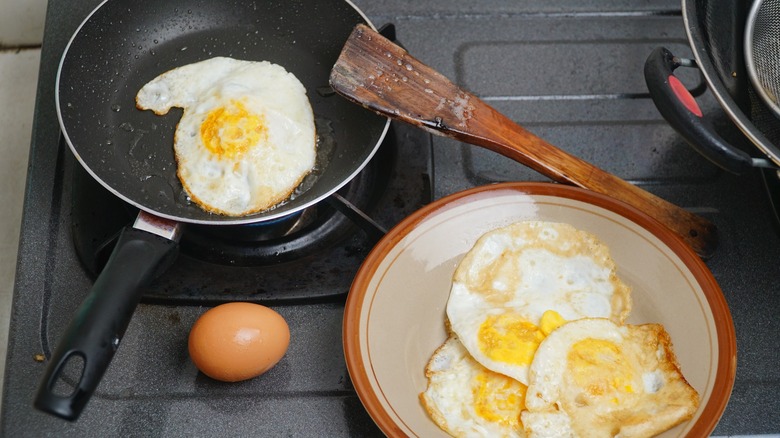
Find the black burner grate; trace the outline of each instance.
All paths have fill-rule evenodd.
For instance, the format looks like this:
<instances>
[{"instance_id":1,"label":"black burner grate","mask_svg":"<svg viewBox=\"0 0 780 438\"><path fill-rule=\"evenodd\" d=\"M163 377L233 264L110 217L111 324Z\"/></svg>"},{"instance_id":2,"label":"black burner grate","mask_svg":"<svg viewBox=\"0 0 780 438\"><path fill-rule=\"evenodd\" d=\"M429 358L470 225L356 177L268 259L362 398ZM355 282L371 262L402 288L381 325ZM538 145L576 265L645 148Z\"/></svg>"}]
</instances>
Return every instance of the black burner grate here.
<instances>
[{"instance_id":1,"label":"black burner grate","mask_svg":"<svg viewBox=\"0 0 780 438\"><path fill-rule=\"evenodd\" d=\"M334 299L344 296L359 265L376 242L379 231L363 222L357 224L341 212L344 202L382 223L391 225L396 222L385 211L399 210L399 214L406 215L430 201L432 190L427 176L391 184L392 179L412 172L426 176L431 165L429 152L422 150L400 150L395 140L397 126L389 132L376 155L360 173L338 192L338 196L287 217L257 224L221 226L186 225L180 246L180 256L174 264L148 288L144 300L157 302L210 304L237 300L263 302ZM79 166L73 166L71 208L73 241L80 261L94 279L108 258L121 229L133 223L138 210L107 191ZM425 134L420 134L403 127L403 136L416 135L421 139L411 144L426 145ZM399 199L419 199L413 203L399 203ZM417 192L411 198L398 190ZM398 158L413 153L414 159ZM398 162L405 164L403 170L398 169Z\"/></svg>"}]
</instances>

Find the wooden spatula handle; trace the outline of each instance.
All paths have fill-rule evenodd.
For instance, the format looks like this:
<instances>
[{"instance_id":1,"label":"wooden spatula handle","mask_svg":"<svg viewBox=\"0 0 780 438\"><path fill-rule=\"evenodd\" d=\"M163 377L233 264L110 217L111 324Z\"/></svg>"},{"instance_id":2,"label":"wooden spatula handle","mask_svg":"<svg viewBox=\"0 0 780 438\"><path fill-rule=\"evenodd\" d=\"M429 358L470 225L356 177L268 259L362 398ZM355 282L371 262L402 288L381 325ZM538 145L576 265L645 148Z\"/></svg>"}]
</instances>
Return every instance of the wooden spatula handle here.
<instances>
[{"instance_id":1,"label":"wooden spatula handle","mask_svg":"<svg viewBox=\"0 0 780 438\"><path fill-rule=\"evenodd\" d=\"M709 221L658 197L550 144L526 130L472 94L458 87L442 75L413 57L400 47L366 26L360 24L352 33L331 73L330 82L334 90L345 97L371 110L420 127L435 133L487 148L519 162L556 181L575 185L616 198L639 209L673 230L701 256L706 257L712 254L717 244L716 227Z\"/></svg>"}]
</instances>

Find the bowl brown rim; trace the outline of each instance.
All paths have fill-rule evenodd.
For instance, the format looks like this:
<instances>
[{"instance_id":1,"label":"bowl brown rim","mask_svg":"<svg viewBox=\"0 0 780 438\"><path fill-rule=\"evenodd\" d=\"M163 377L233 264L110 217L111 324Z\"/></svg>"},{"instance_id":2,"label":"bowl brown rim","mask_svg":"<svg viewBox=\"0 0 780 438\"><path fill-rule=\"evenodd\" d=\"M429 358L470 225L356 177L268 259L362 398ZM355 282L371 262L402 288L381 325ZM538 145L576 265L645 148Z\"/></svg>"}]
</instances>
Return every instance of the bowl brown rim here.
<instances>
[{"instance_id":1,"label":"bowl brown rim","mask_svg":"<svg viewBox=\"0 0 780 438\"><path fill-rule=\"evenodd\" d=\"M342 332L345 358L349 374L359 398L371 417L384 434L391 437L406 436L383 407L379 399L372 389L360 351L360 316L369 284L380 264L392 249L422 221L435 212L463 198L486 192L511 190L528 195L561 197L592 204L610 211L630 220L651 233L664 243L684 263L701 287L712 313L718 340L718 363L715 378L716 384L701 414L689 432L689 436L708 436L713 431L726 407L736 378L736 335L730 311L720 287L703 261L679 236L659 222L636 208L608 196L576 187L554 183L532 182L506 182L476 187L446 196L414 212L389 231L375 246L363 262L354 279L345 304Z\"/></svg>"}]
</instances>

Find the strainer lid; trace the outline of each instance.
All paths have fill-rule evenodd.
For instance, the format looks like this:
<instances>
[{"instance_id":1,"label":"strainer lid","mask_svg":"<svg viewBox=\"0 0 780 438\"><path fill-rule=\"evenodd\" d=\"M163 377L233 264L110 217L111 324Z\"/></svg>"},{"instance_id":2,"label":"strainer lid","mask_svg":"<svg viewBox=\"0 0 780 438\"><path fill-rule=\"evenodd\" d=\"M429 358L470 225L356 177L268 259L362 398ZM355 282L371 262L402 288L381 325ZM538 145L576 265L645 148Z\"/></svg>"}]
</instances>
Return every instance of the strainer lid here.
<instances>
[{"instance_id":1,"label":"strainer lid","mask_svg":"<svg viewBox=\"0 0 780 438\"><path fill-rule=\"evenodd\" d=\"M752 6L746 22L744 48L746 65L749 77L756 92L768 108L773 112L775 116L780 117L780 0L756 0Z\"/></svg>"}]
</instances>

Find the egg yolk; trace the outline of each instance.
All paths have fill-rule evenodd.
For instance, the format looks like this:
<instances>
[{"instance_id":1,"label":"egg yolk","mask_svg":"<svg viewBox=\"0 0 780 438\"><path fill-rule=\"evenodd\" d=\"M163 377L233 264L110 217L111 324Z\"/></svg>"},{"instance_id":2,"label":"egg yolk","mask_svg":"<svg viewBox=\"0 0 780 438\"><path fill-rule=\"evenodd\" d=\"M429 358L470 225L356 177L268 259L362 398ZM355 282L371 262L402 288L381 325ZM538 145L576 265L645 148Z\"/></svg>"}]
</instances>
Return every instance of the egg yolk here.
<instances>
[{"instance_id":1,"label":"egg yolk","mask_svg":"<svg viewBox=\"0 0 780 438\"><path fill-rule=\"evenodd\" d=\"M521 427L520 418L520 413L525 406L526 386L515 380L489 370L485 370L476 375L472 384L472 390L475 412L481 417L491 422L515 428Z\"/></svg>"},{"instance_id":2,"label":"egg yolk","mask_svg":"<svg viewBox=\"0 0 780 438\"><path fill-rule=\"evenodd\" d=\"M578 387L585 389L592 396L613 395L617 392L634 393L634 388L632 384L633 376L629 362L618 345L607 340L588 338L575 343L570 350L567 357L569 374Z\"/></svg>"},{"instance_id":3,"label":"egg yolk","mask_svg":"<svg viewBox=\"0 0 780 438\"><path fill-rule=\"evenodd\" d=\"M481 324L478 334L479 349L491 359L500 362L521 365L530 364L537 348L545 336L535 325L513 314L505 314L501 315L491 315Z\"/></svg>"},{"instance_id":4,"label":"egg yolk","mask_svg":"<svg viewBox=\"0 0 780 438\"><path fill-rule=\"evenodd\" d=\"M510 314L505 314L497 316L491 315L481 324L478 334L479 349L491 359L500 362L518 365L530 365L537 349L542 340L553 330L566 322L556 311L548 310L543 314L538 327L516 315Z\"/></svg>"},{"instance_id":5,"label":"egg yolk","mask_svg":"<svg viewBox=\"0 0 780 438\"><path fill-rule=\"evenodd\" d=\"M209 112L206 118L201 125L200 132L202 141L206 148L215 156L221 158L233 159L241 156L251 147L267 138L267 127L263 116L249 112L242 102L233 100L225 107L219 107Z\"/></svg>"},{"instance_id":6,"label":"egg yolk","mask_svg":"<svg viewBox=\"0 0 780 438\"><path fill-rule=\"evenodd\" d=\"M567 322L559 313L553 310L548 310L543 313L541 318L539 327L546 337L554 330Z\"/></svg>"}]
</instances>

